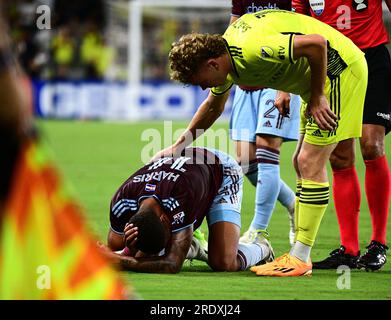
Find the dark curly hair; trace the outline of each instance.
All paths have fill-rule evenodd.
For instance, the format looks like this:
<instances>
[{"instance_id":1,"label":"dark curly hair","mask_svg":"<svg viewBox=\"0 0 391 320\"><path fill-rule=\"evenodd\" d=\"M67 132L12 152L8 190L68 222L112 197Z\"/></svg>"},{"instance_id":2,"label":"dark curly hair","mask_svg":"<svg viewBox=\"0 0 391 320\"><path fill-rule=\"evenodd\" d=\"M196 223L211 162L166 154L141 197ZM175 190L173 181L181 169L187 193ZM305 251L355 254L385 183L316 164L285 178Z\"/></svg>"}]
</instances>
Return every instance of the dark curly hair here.
<instances>
[{"instance_id":1,"label":"dark curly hair","mask_svg":"<svg viewBox=\"0 0 391 320\"><path fill-rule=\"evenodd\" d=\"M137 249L144 253L151 254L156 254L165 248L168 239L167 238L163 223L159 218L154 212L154 211L148 208L146 208L141 211L137 212L134 216L130 218L129 223L131 223L136 227L138 227L138 232L137 241L135 245Z\"/></svg>"}]
</instances>

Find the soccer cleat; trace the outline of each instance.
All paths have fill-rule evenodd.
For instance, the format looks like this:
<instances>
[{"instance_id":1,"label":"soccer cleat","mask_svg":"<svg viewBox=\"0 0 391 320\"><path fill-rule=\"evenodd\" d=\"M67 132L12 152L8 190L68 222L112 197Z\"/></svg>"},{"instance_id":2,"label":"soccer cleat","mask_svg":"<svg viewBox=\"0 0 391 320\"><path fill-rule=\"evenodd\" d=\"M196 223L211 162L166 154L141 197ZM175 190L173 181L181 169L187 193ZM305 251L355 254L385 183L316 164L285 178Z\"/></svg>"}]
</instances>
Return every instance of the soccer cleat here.
<instances>
[{"instance_id":1,"label":"soccer cleat","mask_svg":"<svg viewBox=\"0 0 391 320\"><path fill-rule=\"evenodd\" d=\"M252 266L249 270L255 273L259 270L266 268L270 268L272 265L276 267L278 266L279 262L283 259L284 259L287 254L284 255L276 259L265 264L261 265Z\"/></svg>"},{"instance_id":2,"label":"soccer cleat","mask_svg":"<svg viewBox=\"0 0 391 320\"><path fill-rule=\"evenodd\" d=\"M193 260L198 260L206 262L208 262L208 256L207 252L203 249L198 239L193 236L192 238L191 245L187 254L186 259L190 261L190 262Z\"/></svg>"},{"instance_id":3,"label":"soccer cleat","mask_svg":"<svg viewBox=\"0 0 391 320\"><path fill-rule=\"evenodd\" d=\"M357 261L359 258L360 253L356 256L348 254L345 253L346 249L344 246L340 246L340 248L333 250L330 254L330 256L323 260L318 262L313 262L313 269L337 269L340 265L345 265L352 269L356 269L357 267Z\"/></svg>"},{"instance_id":4,"label":"soccer cleat","mask_svg":"<svg viewBox=\"0 0 391 320\"><path fill-rule=\"evenodd\" d=\"M257 267L253 267L249 270L256 273L257 276L276 276L280 277L299 276L310 276L312 273L312 265L311 261L306 263L295 257L287 253L272 262Z\"/></svg>"},{"instance_id":5,"label":"soccer cleat","mask_svg":"<svg viewBox=\"0 0 391 320\"><path fill-rule=\"evenodd\" d=\"M260 233L267 241L269 238L269 234L267 230L258 229L254 229L250 227L242 236L241 238L240 236L239 242L244 243L253 243L254 241L258 236Z\"/></svg>"},{"instance_id":6,"label":"soccer cleat","mask_svg":"<svg viewBox=\"0 0 391 320\"><path fill-rule=\"evenodd\" d=\"M359 269L363 268L367 271L369 270L373 271L378 270L383 267L387 260L386 256L386 252L389 248L385 245L384 245L377 241L372 240L370 244L365 248L369 249L363 255L358 258L357 265Z\"/></svg>"},{"instance_id":7,"label":"soccer cleat","mask_svg":"<svg viewBox=\"0 0 391 320\"><path fill-rule=\"evenodd\" d=\"M199 242L203 250L208 251L208 243L206 239L205 240L205 235L200 228L197 228L193 233L193 237L197 239Z\"/></svg>"},{"instance_id":8,"label":"soccer cleat","mask_svg":"<svg viewBox=\"0 0 391 320\"><path fill-rule=\"evenodd\" d=\"M269 241L268 240L269 235L267 231L265 230L256 230L253 237L252 242L258 245L263 249L266 249L268 252L262 260L257 263L257 265L259 265L267 263L273 261L275 256L274 253L273 249Z\"/></svg>"},{"instance_id":9,"label":"soccer cleat","mask_svg":"<svg viewBox=\"0 0 391 320\"><path fill-rule=\"evenodd\" d=\"M254 228L253 230L251 227L241 236L243 237L240 237L239 242L243 243L247 243L248 244L253 242L257 234L257 232Z\"/></svg>"}]
</instances>

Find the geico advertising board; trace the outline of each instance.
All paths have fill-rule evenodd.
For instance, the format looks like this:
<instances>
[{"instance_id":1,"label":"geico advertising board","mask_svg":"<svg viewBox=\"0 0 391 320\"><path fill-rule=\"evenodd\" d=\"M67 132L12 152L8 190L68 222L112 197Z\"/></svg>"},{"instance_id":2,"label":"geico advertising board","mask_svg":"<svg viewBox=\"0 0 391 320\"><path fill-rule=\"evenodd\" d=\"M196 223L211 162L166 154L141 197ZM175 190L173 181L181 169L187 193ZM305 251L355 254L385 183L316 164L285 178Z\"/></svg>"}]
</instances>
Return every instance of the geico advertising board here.
<instances>
[{"instance_id":1,"label":"geico advertising board","mask_svg":"<svg viewBox=\"0 0 391 320\"><path fill-rule=\"evenodd\" d=\"M45 118L82 119L121 120L126 121L160 119L164 120L183 119L188 119L192 117L199 105L207 95L209 90L204 91L197 87L168 83L147 83L135 86L116 82L41 82L33 82L34 102L34 109L36 116ZM230 98L227 102L223 118L228 119L231 110L232 98L232 93Z\"/></svg>"}]
</instances>

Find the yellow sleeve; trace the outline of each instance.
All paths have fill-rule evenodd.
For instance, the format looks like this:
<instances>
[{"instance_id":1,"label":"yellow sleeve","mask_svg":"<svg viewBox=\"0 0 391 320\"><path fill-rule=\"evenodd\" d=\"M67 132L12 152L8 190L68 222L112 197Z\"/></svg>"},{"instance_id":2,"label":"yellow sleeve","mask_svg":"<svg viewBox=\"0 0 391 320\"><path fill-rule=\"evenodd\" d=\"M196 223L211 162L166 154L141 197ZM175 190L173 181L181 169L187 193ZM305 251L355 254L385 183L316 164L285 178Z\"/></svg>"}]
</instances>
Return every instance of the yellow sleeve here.
<instances>
[{"instance_id":1,"label":"yellow sleeve","mask_svg":"<svg viewBox=\"0 0 391 320\"><path fill-rule=\"evenodd\" d=\"M217 96L222 95L228 91L229 90L230 90L234 83L228 79L227 79L224 84L217 87L215 87L211 88L211 91L212 95Z\"/></svg>"}]
</instances>

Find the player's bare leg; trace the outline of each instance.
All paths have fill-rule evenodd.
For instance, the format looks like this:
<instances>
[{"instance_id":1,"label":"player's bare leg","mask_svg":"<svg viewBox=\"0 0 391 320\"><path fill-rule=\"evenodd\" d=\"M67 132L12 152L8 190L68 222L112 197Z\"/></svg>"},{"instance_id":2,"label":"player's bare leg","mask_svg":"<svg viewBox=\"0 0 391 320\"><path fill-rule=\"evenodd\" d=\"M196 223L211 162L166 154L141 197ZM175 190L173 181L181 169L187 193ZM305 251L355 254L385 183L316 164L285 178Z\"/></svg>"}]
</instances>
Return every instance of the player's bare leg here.
<instances>
[{"instance_id":1,"label":"player's bare leg","mask_svg":"<svg viewBox=\"0 0 391 320\"><path fill-rule=\"evenodd\" d=\"M249 267L259 263L270 257L272 251L267 244L260 243L256 242L248 244L239 244L240 228L235 224L228 222L218 222L209 226L209 249L208 256L209 260L208 263L213 270L218 271L232 271L245 270Z\"/></svg>"},{"instance_id":2,"label":"player's bare leg","mask_svg":"<svg viewBox=\"0 0 391 320\"><path fill-rule=\"evenodd\" d=\"M386 252L388 248L386 245L386 234L390 200L391 194L391 176L389 167L385 153L384 138L385 140L385 127L380 125L368 124L364 124L362 136L360 140L361 152L366 166L365 185L366 195L372 222L372 231L371 242L367 247L368 250L358 259L358 267L374 270L380 269L386 262Z\"/></svg>"},{"instance_id":3,"label":"player's bare leg","mask_svg":"<svg viewBox=\"0 0 391 320\"><path fill-rule=\"evenodd\" d=\"M227 222L218 222L210 226L209 225L209 229L208 248L209 246L208 262L211 268L216 271L236 271L240 269L239 261L237 255L238 245L240 233L240 229L237 225Z\"/></svg>"}]
</instances>

